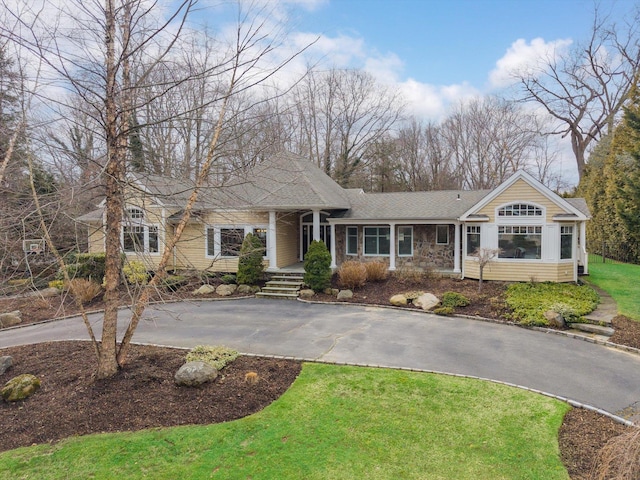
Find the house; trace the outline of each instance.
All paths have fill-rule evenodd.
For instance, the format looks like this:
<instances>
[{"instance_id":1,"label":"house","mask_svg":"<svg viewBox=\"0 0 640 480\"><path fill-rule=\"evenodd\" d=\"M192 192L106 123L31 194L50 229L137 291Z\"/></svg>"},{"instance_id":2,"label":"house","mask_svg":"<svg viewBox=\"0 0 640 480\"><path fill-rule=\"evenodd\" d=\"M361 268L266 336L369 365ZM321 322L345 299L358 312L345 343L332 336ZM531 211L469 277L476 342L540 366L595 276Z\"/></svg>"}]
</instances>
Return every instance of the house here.
<instances>
[{"instance_id":1,"label":"house","mask_svg":"<svg viewBox=\"0 0 640 480\"><path fill-rule=\"evenodd\" d=\"M277 272L302 262L311 240L323 240L330 249L334 269L346 260L385 261L390 271L400 269L439 270L464 278L479 278L478 249L499 249L499 255L484 268L484 279L519 281L576 281L579 274L587 273L586 224L590 216L585 200L562 198L523 171L518 171L494 190L366 193L359 189L343 189L314 164L292 153L281 153L255 167L243 177L221 185L203 187L190 220L173 252L169 268L236 272L240 245L245 235L251 231L264 242L266 271ZM122 226L122 247L127 257L142 259L151 270L159 259L164 244L171 239L192 188L191 183L153 175L135 175L127 193L125 221ZM89 227L89 252L104 251L104 207L78 218Z\"/></svg>"}]
</instances>

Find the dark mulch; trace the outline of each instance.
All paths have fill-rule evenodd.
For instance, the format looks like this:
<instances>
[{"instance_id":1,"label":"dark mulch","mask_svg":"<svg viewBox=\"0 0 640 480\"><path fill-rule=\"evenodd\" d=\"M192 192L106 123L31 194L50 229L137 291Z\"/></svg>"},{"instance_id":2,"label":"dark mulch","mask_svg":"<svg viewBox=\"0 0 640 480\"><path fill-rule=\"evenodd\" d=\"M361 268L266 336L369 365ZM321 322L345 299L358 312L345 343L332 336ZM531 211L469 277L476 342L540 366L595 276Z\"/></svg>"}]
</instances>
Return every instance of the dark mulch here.
<instances>
[{"instance_id":1,"label":"dark mulch","mask_svg":"<svg viewBox=\"0 0 640 480\"><path fill-rule=\"evenodd\" d=\"M282 394L299 373L299 362L251 357L241 357L228 367L215 383L196 389L177 388L172 377L184 360L184 351L154 347L134 346L128 366L113 380L95 383L90 380L94 365L87 361L92 355L87 343L61 342L0 350L0 355L12 354L17 365L0 377L0 385L21 372L34 373L43 379L43 388L32 398L19 404L0 404L0 421L4 434L0 440L0 451L34 443L51 442L73 435L107 431L135 430L152 427L188 424L207 424L239 418L259 410ZM457 309L456 313L505 320L508 312L504 305L504 283L486 281L480 293L476 281L433 277L419 280L397 276L384 282L370 283L356 290L353 298L344 302L372 304L384 303L394 294L417 290L428 291L440 296L447 291L462 293L473 303L468 307ZM611 438L620 434L627 428L600 414L582 409L572 409L565 417L559 437L562 459L573 479L587 479L598 450ZM75 306L70 298L56 297L52 299L31 298L0 299L0 311L21 310L25 324L77 313ZM614 321L615 333L610 341L640 349L640 323L619 315ZM190 297L194 288L190 286L177 292L158 292L157 300L177 300ZM251 370L256 371L262 380L254 387L245 382L244 375ZM334 297L320 294L314 300L336 301ZM89 308L102 309L102 301L98 298ZM123 292L123 305L129 297Z\"/></svg>"},{"instance_id":2,"label":"dark mulch","mask_svg":"<svg viewBox=\"0 0 640 480\"><path fill-rule=\"evenodd\" d=\"M112 380L92 381L94 367L92 346L87 342L52 342L0 350L0 355L12 355L15 364L0 377L0 386L21 373L31 373L41 378L42 388L28 400L12 403L0 402L0 423L3 433L0 437L0 451L36 444L54 442L70 436L101 432L132 431L154 427L163 427L192 424L211 424L241 418L261 410L283 394L299 374L301 365L298 361L246 356L240 357L222 371L215 381L199 387L178 387L172 377L184 362L185 350L133 345L128 363ZM254 384L244 381L247 372L258 373L258 381Z\"/></svg>"}]
</instances>

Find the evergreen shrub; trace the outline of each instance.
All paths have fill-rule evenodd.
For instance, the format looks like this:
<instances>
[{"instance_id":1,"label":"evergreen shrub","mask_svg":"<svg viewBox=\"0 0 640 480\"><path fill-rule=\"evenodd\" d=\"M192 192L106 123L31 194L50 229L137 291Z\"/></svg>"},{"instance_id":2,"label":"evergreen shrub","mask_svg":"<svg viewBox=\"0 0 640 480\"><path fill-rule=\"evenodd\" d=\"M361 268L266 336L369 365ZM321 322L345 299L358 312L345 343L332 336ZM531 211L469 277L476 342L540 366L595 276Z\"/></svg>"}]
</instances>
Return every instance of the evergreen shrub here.
<instances>
[{"instance_id":1,"label":"evergreen shrub","mask_svg":"<svg viewBox=\"0 0 640 480\"><path fill-rule=\"evenodd\" d=\"M317 292L322 291L326 288L330 287L332 271L331 270L331 255L323 241L312 241L304 258L304 282L313 290Z\"/></svg>"}]
</instances>

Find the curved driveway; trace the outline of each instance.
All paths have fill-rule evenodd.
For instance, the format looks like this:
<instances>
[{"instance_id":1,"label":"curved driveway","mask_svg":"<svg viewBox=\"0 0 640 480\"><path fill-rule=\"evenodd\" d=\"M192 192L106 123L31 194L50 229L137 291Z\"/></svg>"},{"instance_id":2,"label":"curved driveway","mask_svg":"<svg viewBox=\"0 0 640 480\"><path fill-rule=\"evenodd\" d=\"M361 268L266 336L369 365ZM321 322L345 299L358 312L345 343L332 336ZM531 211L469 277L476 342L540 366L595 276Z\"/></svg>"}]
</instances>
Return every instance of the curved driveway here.
<instances>
[{"instance_id":1,"label":"curved driveway","mask_svg":"<svg viewBox=\"0 0 640 480\"><path fill-rule=\"evenodd\" d=\"M247 299L217 302L192 302L158 305L148 308L134 336L136 342L193 348L197 344L223 344L245 353L286 356L337 363L352 363L420 369L481 377L520 385L557 395L617 414L629 413L640 401L640 356L558 335L538 332L511 326L451 317L441 317L425 313L368 307L341 305L325 305L277 300ZM79 317L47 323L0 331L0 348L49 340L89 339ZM99 335L101 313L89 316ZM129 313L125 309L121 314L123 326Z\"/></svg>"}]
</instances>

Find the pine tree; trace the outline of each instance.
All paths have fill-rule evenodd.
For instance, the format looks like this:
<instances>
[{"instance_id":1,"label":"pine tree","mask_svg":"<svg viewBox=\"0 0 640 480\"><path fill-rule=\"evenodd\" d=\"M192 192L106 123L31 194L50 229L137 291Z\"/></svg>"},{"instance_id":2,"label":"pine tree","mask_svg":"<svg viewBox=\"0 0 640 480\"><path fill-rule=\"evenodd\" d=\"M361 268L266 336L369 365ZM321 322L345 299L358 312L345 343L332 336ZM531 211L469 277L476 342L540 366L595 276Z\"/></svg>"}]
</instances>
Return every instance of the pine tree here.
<instances>
[{"instance_id":1,"label":"pine tree","mask_svg":"<svg viewBox=\"0 0 640 480\"><path fill-rule=\"evenodd\" d=\"M260 239L252 233L248 233L245 237L240 249L240 254L237 273L237 283L242 284L253 285L257 282L262 279L264 269L263 258L265 249Z\"/></svg>"},{"instance_id":2,"label":"pine tree","mask_svg":"<svg viewBox=\"0 0 640 480\"><path fill-rule=\"evenodd\" d=\"M640 243L640 95L636 87L631 97L631 103L624 108L624 116L621 128L624 134L622 148L627 163L629 168L624 168L623 180L619 194L619 200L616 204L617 211L629 235L635 242Z\"/></svg>"}]
</instances>

